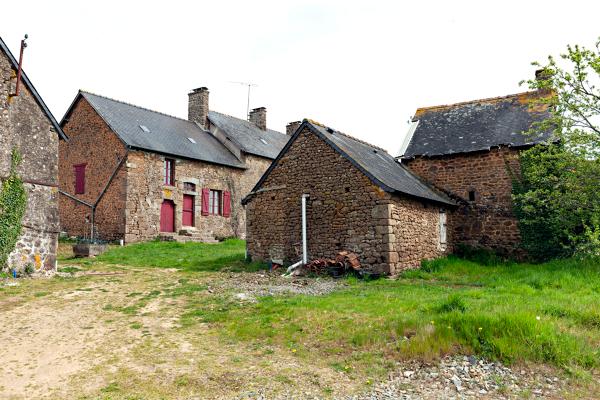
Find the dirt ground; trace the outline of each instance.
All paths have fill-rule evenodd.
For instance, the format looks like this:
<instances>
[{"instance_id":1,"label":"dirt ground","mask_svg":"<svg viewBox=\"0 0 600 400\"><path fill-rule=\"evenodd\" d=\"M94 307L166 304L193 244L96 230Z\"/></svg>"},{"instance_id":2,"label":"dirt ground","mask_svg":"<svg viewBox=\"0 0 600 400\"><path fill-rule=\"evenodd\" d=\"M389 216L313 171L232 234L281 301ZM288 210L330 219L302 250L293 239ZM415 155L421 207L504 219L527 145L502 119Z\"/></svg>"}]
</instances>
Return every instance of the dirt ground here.
<instances>
[{"instance_id":1,"label":"dirt ground","mask_svg":"<svg viewBox=\"0 0 600 400\"><path fill-rule=\"evenodd\" d=\"M277 399L348 398L365 391L365 383L334 369L324 360L320 363L318 354L307 358L294 357L287 348L232 340L207 324L200 322L186 327L184 316L191 306L211 296L229 296L241 302L252 302L259 296L268 294L297 293L321 295L344 286L343 281L278 280L264 273L186 273L172 269L140 268L83 263L63 264L61 273L51 278L20 279L15 286L10 279L0 282L0 399ZM364 398L396 398L379 396L375 393ZM398 391L411 385L401 382Z\"/></svg>"},{"instance_id":2,"label":"dirt ground","mask_svg":"<svg viewBox=\"0 0 600 400\"><path fill-rule=\"evenodd\" d=\"M185 311L189 296L178 296L178 288L185 290L191 283L208 287L206 293L216 295L230 291L232 287L242 288L246 296L239 301L253 301L254 296L289 291L302 293L315 288L292 282L286 287L268 284L262 274L246 274L206 273L190 275L169 269L137 269L94 264L93 269L51 278L21 279L16 286L7 286L8 280L0 284L0 341L0 399L68 398L113 399L153 398L210 399L248 398L265 391L285 398L290 390L306 397L323 396L323 389L342 393L353 388L353 382L326 366L312 365L308 368L285 350L229 342L201 322L188 329L181 325L181 316ZM335 289L326 282L316 290L325 292Z\"/></svg>"}]
</instances>

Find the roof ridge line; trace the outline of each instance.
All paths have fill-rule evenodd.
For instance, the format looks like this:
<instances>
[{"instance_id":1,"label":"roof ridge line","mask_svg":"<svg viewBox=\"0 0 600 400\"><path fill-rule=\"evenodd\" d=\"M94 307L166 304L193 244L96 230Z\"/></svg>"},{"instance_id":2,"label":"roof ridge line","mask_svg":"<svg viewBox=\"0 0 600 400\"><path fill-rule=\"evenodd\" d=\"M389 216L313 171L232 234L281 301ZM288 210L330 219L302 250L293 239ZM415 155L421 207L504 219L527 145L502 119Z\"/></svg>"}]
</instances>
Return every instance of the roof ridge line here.
<instances>
[{"instance_id":1,"label":"roof ridge line","mask_svg":"<svg viewBox=\"0 0 600 400\"><path fill-rule=\"evenodd\" d=\"M490 97L470 100L447 104L436 105L434 106L418 107L415 113L415 117L420 114L431 111L447 109L464 105L471 104L479 102L487 102L496 100L500 100L514 98L523 96L524 97L530 95L539 94L539 90L534 90L532 91L528 91L515 93L507 95Z\"/></svg>"},{"instance_id":2,"label":"roof ridge line","mask_svg":"<svg viewBox=\"0 0 600 400\"><path fill-rule=\"evenodd\" d=\"M350 139L376 149L384 152L387 154L389 154L384 148L374 145L368 142L361 139L359 139L349 134L342 132L330 127L323 124L317 121L310 119L306 118L303 120L309 123L320 126L326 129L330 129L336 133L349 138Z\"/></svg>"},{"instance_id":3,"label":"roof ridge line","mask_svg":"<svg viewBox=\"0 0 600 400\"><path fill-rule=\"evenodd\" d=\"M82 89L78 89L80 93L84 93L103 98L109 100L113 101L130 106L140 109L169 117L183 121L194 123L186 119L169 114L141 106L124 101L120 100L110 97L102 95Z\"/></svg>"}]
</instances>

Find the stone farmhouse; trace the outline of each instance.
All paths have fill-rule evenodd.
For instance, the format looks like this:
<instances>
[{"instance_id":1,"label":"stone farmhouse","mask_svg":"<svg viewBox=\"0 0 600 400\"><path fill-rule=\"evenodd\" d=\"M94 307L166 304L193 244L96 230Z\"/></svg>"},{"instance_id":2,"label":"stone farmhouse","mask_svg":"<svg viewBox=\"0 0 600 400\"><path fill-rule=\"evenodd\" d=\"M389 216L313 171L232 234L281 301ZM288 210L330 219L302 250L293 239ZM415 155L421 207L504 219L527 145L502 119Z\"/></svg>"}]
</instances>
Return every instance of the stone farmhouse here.
<instances>
[{"instance_id":1,"label":"stone farmhouse","mask_svg":"<svg viewBox=\"0 0 600 400\"><path fill-rule=\"evenodd\" d=\"M56 255L59 231L58 208L58 156L59 142L66 143L67 139L60 126L25 73L21 74L18 94L17 89L18 62L0 37L0 182L10 175L12 149L17 149L23 159L16 172L24 182L27 194L27 206L22 223L21 236L14 251L9 255L8 266L17 270L22 270L30 264L37 270L54 270L56 266Z\"/></svg>"},{"instance_id":2,"label":"stone farmhouse","mask_svg":"<svg viewBox=\"0 0 600 400\"><path fill-rule=\"evenodd\" d=\"M293 264L301 258L298 250L301 243L301 196L308 195L306 214L308 255L311 259L320 257L333 258L338 251L347 250L356 253L363 265L376 272L394 274L403 269L418 267L422 259L431 259L450 252L460 243L507 252L518 251L520 240L518 225L512 210L511 195L513 174L520 174L519 151L547 140L549 135L533 136L525 134L534 122L547 117L547 110L531 107L530 100L547 93L529 92L508 96L435 107L421 108L417 110L399 157L394 158L382 149L306 119L244 201L247 211L247 254L254 260L284 260Z\"/></svg>"},{"instance_id":3,"label":"stone farmhouse","mask_svg":"<svg viewBox=\"0 0 600 400\"><path fill-rule=\"evenodd\" d=\"M71 139L60 146L60 213L62 230L73 236L90 237L93 229L95 238L133 242L153 239L158 237L186 241L190 240L210 242L223 237L245 237L245 214L240 201L250 190L287 142L289 136L267 128L265 107L251 110L248 121L209 110L209 90L203 86L189 93L188 120L182 119L84 91L79 91L60 124Z\"/></svg>"}]
</instances>

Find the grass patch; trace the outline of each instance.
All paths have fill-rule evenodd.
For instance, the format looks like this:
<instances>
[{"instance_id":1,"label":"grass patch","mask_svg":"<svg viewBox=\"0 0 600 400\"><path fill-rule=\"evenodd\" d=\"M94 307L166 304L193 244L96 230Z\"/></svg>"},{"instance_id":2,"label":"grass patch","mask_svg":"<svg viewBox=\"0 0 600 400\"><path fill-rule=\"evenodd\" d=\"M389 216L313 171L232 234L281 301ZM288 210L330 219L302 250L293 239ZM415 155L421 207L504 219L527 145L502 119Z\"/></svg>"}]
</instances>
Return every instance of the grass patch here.
<instances>
[{"instance_id":1,"label":"grass patch","mask_svg":"<svg viewBox=\"0 0 600 400\"><path fill-rule=\"evenodd\" d=\"M141 267L176 268L187 271L218 271L222 270L237 271L253 271L266 268L265 263L248 263L244 261L245 251L245 241L237 239L229 239L216 244L196 243L183 243L154 241L134 244L123 247L115 247L95 259L95 262L102 262L112 264L120 264Z\"/></svg>"},{"instance_id":2,"label":"grass patch","mask_svg":"<svg viewBox=\"0 0 600 400\"><path fill-rule=\"evenodd\" d=\"M505 362L530 361L549 364L569 369L594 370L600 365L600 263L591 261L564 260L535 265L506 262L485 265L452 257L429 263L426 269L406 272L397 280L383 280L368 282L348 279L350 288L323 296L262 297L257 304L242 305L222 299L195 305L183 317L184 327L199 321L213 323L229 340L250 341L292 349L299 358L315 351L329 360L334 369L342 369L346 372L359 368L383 369L390 360L414 358L431 359L450 353L474 353Z\"/></svg>"}]
</instances>

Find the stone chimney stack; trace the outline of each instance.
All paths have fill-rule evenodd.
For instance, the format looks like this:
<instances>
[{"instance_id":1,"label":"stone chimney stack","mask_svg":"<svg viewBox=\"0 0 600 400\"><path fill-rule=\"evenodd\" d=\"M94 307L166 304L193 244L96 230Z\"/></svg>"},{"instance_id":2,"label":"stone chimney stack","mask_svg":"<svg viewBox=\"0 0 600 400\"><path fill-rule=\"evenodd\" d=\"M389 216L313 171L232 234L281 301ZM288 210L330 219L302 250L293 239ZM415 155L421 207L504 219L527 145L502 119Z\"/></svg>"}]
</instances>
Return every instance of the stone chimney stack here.
<instances>
[{"instance_id":1,"label":"stone chimney stack","mask_svg":"<svg viewBox=\"0 0 600 400\"><path fill-rule=\"evenodd\" d=\"M286 134L290 136L293 135L300 126L302 123L302 121L293 121L295 122L291 122L286 125Z\"/></svg>"},{"instance_id":2,"label":"stone chimney stack","mask_svg":"<svg viewBox=\"0 0 600 400\"><path fill-rule=\"evenodd\" d=\"M249 121L262 130L266 130L267 129L266 120L266 113L267 111L265 107L260 107L254 109L250 111L249 116Z\"/></svg>"},{"instance_id":3,"label":"stone chimney stack","mask_svg":"<svg viewBox=\"0 0 600 400\"><path fill-rule=\"evenodd\" d=\"M188 94L189 99L188 102L188 120L200 124L204 129L208 129L209 96L209 92L208 88L204 87L200 87L193 90Z\"/></svg>"}]
</instances>

